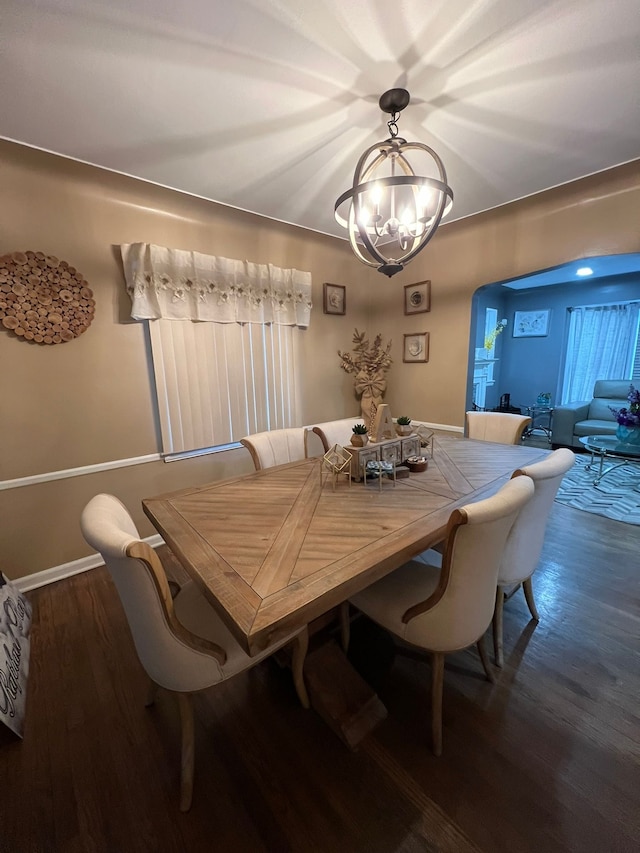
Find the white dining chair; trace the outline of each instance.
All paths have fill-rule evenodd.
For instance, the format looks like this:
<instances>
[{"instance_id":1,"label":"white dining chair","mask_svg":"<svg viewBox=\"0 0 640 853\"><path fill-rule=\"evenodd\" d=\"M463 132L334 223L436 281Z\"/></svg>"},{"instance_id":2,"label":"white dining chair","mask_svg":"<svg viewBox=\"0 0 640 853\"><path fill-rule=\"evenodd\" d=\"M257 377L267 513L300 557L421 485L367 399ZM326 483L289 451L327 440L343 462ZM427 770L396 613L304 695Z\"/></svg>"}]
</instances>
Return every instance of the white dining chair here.
<instances>
[{"instance_id":1,"label":"white dining chair","mask_svg":"<svg viewBox=\"0 0 640 853\"><path fill-rule=\"evenodd\" d=\"M349 599L351 603L375 622L407 644L432 652L432 737L434 754L440 755L442 751L442 698L445 654L476 644L487 679L494 681L484 646L484 635L493 617L498 570L508 535L518 515L534 494L533 481L527 477L519 477L509 481L493 496L454 510L449 519L444 554L440 565L441 555L436 552L426 552L420 559L411 561ZM426 561L430 555L433 563Z\"/></svg>"},{"instance_id":2,"label":"white dining chair","mask_svg":"<svg viewBox=\"0 0 640 853\"><path fill-rule=\"evenodd\" d=\"M511 413L467 411L466 416L466 434L468 438L505 444L512 444L516 445L520 443L524 430L531 425L531 417Z\"/></svg>"},{"instance_id":3,"label":"white dining chair","mask_svg":"<svg viewBox=\"0 0 640 853\"><path fill-rule=\"evenodd\" d=\"M516 470L511 477L527 476L534 481L534 496L518 516L507 541L499 569L495 609L493 620L493 634L495 662L498 667L503 667L503 607L506 595L511 595L522 585L527 605L534 620L539 621L539 616L535 602L532 584L532 576L538 565L543 545L546 527L553 503L562 479L575 463L575 455L570 449L563 448L555 451L542 461Z\"/></svg>"},{"instance_id":4,"label":"white dining chair","mask_svg":"<svg viewBox=\"0 0 640 853\"><path fill-rule=\"evenodd\" d=\"M126 614L139 660L152 682L148 704L152 703L156 685L176 694L180 710L182 743L180 810L188 811L192 799L194 764L194 727L192 694L228 679L252 667L287 643L294 643L292 662L294 683L302 705L308 709L309 701L304 682L303 668L308 642L307 628L291 633L252 658L243 650L193 581L181 586L176 596L172 597L164 569L156 552L140 538L134 522L123 504L111 494L99 494L90 500L81 514L81 529L86 542L101 554L114 582Z\"/></svg>"},{"instance_id":5,"label":"white dining chair","mask_svg":"<svg viewBox=\"0 0 640 853\"><path fill-rule=\"evenodd\" d=\"M341 419L317 424L311 429L319 438L322 443L325 453L329 451L333 446L337 444L344 447L348 447L353 433L352 429L355 424L365 424L360 414L351 418Z\"/></svg>"},{"instance_id":6,"label":"white dining chair","mask_svg":"<svg viewBox=\"0 0 640 853\"><path fill-rule=\"evenodd\" d=\"M307 457L307 430L300 427L274 430L256 433L243 437L240 441L250 452L256 471L303 459Z\"/></svg>"}]
</instances>

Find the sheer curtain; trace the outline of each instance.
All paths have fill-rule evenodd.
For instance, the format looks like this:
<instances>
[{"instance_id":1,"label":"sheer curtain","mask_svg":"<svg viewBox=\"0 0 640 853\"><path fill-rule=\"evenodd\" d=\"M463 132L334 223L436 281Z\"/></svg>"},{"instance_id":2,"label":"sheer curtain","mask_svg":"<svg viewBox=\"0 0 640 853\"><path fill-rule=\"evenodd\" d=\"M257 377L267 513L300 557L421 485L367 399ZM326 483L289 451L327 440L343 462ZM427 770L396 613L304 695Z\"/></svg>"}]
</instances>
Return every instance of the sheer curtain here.
<instances>
[{"instance_id":1,"label":"sheer curtain","mask_svg":"<svg viewBox=\"0 0 640 853\"><path fill-rule=\"evenodd\" d=\"M625 379L631 377L638 336L640 302L576 307L570 309L570 318L561 403L592 399L596 379Z\"/></svg>"}]
</instances>

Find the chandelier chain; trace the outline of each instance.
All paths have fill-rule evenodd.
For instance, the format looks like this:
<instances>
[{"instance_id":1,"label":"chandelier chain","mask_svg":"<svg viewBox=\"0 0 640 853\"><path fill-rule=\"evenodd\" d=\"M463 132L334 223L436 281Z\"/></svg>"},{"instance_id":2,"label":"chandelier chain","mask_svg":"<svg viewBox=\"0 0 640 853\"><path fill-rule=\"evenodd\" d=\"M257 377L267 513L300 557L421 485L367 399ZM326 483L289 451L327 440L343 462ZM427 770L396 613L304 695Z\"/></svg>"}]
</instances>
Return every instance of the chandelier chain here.
<instances>
[{"instance_id":1,"label":"chandelier chain","mask_svg":"<svg viewBox=\"0 0 640 853\"><path fill-rule=\"evenodd\" d=\"M391 119L387 123L391 138L394 139L398 136L398 130L397 121L401 113L397 111L392 114Z\"/></svg>"}]
</instances>

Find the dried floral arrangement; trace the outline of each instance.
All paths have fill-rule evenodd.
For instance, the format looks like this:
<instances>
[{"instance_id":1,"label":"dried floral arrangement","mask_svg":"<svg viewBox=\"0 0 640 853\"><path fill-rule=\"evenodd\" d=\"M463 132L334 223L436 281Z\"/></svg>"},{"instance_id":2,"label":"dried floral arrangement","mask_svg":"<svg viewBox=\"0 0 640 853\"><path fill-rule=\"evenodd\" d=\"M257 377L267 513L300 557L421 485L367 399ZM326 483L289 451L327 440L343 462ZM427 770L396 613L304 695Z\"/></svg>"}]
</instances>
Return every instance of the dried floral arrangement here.
<instances>
[{"instance_id":1,"label":"dried floral arrangement","mask_svg":"<svg viewBox=\"0 0 640 853\"><path fill-rule=\"evenodd\" d=\"M354 385L356 393L360 396L362 417L369 428L372 424L378 407L382 402L383 395L386 390L386 374L392 363L390 356L391 341L384 347L382 343L382 337L379 333L371 343L365 333L361 333L355 328L353 339L354 346L351 353L338 350L338 354L341 360L341 368L346 372L354 375Z\"/></svg>"}]
</instances>

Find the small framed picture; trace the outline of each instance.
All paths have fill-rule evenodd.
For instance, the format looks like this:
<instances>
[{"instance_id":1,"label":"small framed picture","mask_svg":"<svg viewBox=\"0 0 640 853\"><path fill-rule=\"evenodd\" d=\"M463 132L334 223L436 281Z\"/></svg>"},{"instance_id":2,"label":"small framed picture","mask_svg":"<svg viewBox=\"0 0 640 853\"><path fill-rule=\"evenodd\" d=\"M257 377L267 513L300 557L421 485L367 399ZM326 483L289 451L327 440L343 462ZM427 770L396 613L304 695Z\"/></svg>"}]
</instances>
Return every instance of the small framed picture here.
<instances>
[{"instance_id":1,"label":"small framed picture","mask_svg":"<svg viewBox=\"0 0 640 853\"><path fill-rule=\"evenodd\" d=\"M550 310L529 311L514 311L513 337L543 337L548 335Z\"/></svg>"},{"instance_id":2,"label":"small framed picture","mask_svg":"<svg viewBox=\"0 0 640 853\"><path fill-rule=\"evenodd\" d=\"M429 336L429 332L423 333L418 333L404 334L403 362L410 363L428 362Z\"/></svg>"},{"instance_id":3,"label":"small framed picture","mask_svg":"<svg viewBox=\"0 0 640 853\"><path fill-rule=\"evenodd\" d=\"M346 287L344 286L328 283L324 283L323 300L323 312L326 314L344 315L346 310Z\"/></svg>"},{"instance_id":4,"label":"small framed picture","mask_svg":"<svg viewBox=\"0 0 640 853\"><path fill-rule=\"evenodd\" d=\"M430 288L431 282L428 280L404 286L404 314L407 315L428 312L430 311Z\"/></svg>"}]
</instances>

